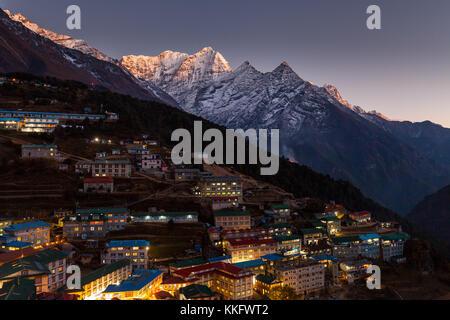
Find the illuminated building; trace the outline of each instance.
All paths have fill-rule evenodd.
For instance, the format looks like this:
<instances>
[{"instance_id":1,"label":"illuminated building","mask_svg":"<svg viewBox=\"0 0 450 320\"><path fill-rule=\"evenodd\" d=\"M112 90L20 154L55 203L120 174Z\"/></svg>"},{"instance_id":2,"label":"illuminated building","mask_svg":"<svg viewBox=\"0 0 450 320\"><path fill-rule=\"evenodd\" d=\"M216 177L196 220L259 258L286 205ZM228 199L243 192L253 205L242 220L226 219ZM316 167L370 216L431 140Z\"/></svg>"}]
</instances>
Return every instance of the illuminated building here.
<instances>
[{"instance_id":1,"label":"illuminated building","mask_svg":"<svg viewBox=\"0 0 450 320\"><path fill-rule=\"evenodd\" d=\"M409 235L402 233L394 233L396 234L383 235L380 237L381 253L384 261L389 262L395 258L403 258L403 251L406 240L411 239Z\"/></svg>"},{"instance_id":2,"label":"illuminated building","mask_svg":"<svg viewBox=\"0 0 450 320\"><path fill-rule=\"evenodd\" d=\"M84 189L83 189L85 193L109 193L114 191L114 183L113 178L109 177L100 177L96 178L84 178L83 182L84 186Z\"/></svg>"},{"instance_id":3,"label":"illuminated building","mask_svg":"<svg viewBox=\"0 0 450 320\"><path fill-rule=\"evenodd\" d=\"M198 212L136 212L131 214L131 218L133 222L149 222L166 223L172 221L175 223L198 223Z\"/></svg>"},{"instance_id":4,"label":"illuminated building","mask_svg":"<svg viewBox=\"0 0 450 320\"><path fill-rule=\"evenodd\" d=\"M214 292L220 295L225 300L250 300L253 295L253 274L240 268L230 264L222 262L211 263L177 270L173 272L173 275L188 281L207 286Z\"/></svg>"},{"instance_id":5,"label":"illuminated building","mask_svg":"<svg viewBox=\"0 0 450 320\"><path fill-rule=\"evenodd\" d=\"M227 252L232 258L232 263L236 263L245 261L258 259L262 256L273 253L277 252L277 243L274 239L246 238L236 238L232 239L228 239L223 241L224 247Z\"/></svg>"},{"instance_id":6,"label":"illuminated building","mask_svg":"<svg viewBox=\"0 0 450 320\"><path fill-rule=\"evenodd\" d=\"M268 296L271 292L274 289L282 286L282 282L278 280L271 276L263 274L260 274L255 277L255 283L254 288L255 292L256 292L264 296Z\"/></svg>"},{"instance_id":7,"label":"illuminated building","mask_svg":"<svg viewBox=\"0 0 450 320\"><path fill-rule=\"evenodd\" d=\"M159 270L135 270L128 278L120 282L120 284L110 284L103 292L104 299L109 300L116 298L121 300L138 299L148 299L160 290L160 285L162 282L163 271Z\"/></svg>"},{"instance_id":8,"label":"illuminated building","mask_svg":"<svg viewBox=\"0 0 450 320\"><path fill-rule=\"evenodd\" d=\"M317 228L304 228L299 230L302 237L303 243L305 245L318 244L319 241L326 238L325 231L322 230Z\"/></svg>"},{"instance_id":9,"label":"illuminated building","mask_svg":"<svg viewBox=\"0 0 450 320\"><path fill-rule=\"evenodd\" d=\"M371 213L367 211L360 211L362 212L357 212L349 214L349 216L351 219L356 221L356 222L361 224L370 222L371 220Z\"/></svg>"},{"instance_id":10,"label":"illuminated building","mask_svg":"<svg viewBox=\"0 0 450 320\"><path fill-rule=\"evenodd\" d=\"M50 225L45 222L41 221L32 221L34 222L29 222L17 224L13 224L7 228L4 229L5 234L6 234L10 237L14 237L16 241L23 242L29 242L35 245L45 245L50 243Z\"/></svg>"},{"instance_id":11,"label":"illuminated building","mask_svg":"<svg viewBox=\"0 0 450 320\"><path fill-rule=\"evenodd\" d=\"M22 145L22 158L26 158L30 159L35 158L56 159L58 158L58 147L55 145Z\"/></svg>"},{"instance_id":12,"label":"illuminated building","mask_svg":"<svg viewBox=\"0 0 450 320\"><path fill-rule=\"evenodd\" d=\"M103 214L79 214L63 218L63 236L68 239L75 240L80 240L97 239L102 238L106 235L107 231L107 222L108 218Z\"/></svg>"},{"instance_id":13,"label":"illuminated building","mask_svg":"<svg viewBox=\"0 0 450 320\"><path fill-rule=\"evenodd\" d=\"M325 274L324 267L320 264L313 261L302 261L293 265L291 264L286 264L278 265L275 269L275 273L276 279L280 280L283 286L288 286L292 288L300 295L305 295L320 291L324 288L325 282Z\"/></svg>"},{"instance_id":14,"label":"illuminated building","mask_svg":"<svg viewBox=\"0 0 450 320\"><path fill-rule=\"evenodd\" d=\"M216 176L203 176L200 181L194 193L199 196L204 200L211 201L227 201L231 203L239 203L239 201L242 201L242 179L237 176L226 176L222 177Z\"/></svg>"},{"instance_id":15,"label":"illuminated building","mask_svg":"<svg viewBox=\"0 0 450 320\"><path fill-rule=\"evenodd\" d=\"M326 226L326 230L328 235L333 235L337 234L341 232L341 222L339 218L335 216L331 216L329 217L325 217L320 219L321 222Z\"/></svg>"},{"instance_id":16,"label":"illuminated building","mask_svg":"<svg viewBox=\"0 0 450 320\"><path fill-rule=\"evenodd\" d=\"M225 230L230 229L251 229L251 215L249 211L217 211L213 213L214 217L215 227L221 227Z\"/></svg>"},{"instance_id":17,"label":"illuminated building","mask_svg":"<svg viewBox=\"0 0 450 320\"><path fill-rule=\"evenodd\" d=\"M215 293L211 291L211 289L204 285L195 284L191 284L191 285L184 287L180 288L179 291L179 299L182 300L200 300L198 301L207 300L216 300L219 298L218 297Z\"/></svg>"},{"instance_id":18,"label":"illuminated building","mask_svg":"<svg viewBox=\"0 0 450 320\"><path fill-rule=\"evenodd\" d=\"M118 285L122 281L128 278L132 273L132 268L131 261L127 259L124 259L111 264L106 265L86 275L81 277L81 289L66 289L64 292L78 296L79 300L96 300L103 298L102 294L108 286L114 284Z\"/></svg>"},{"instance_id":19,"label":"illuminated building","mask_svg":"<svg viewBox=\"0 0 450 320\"><path fill-rule=\"evenodd\" d=\"M147 269L148 263L148 252L150 244L148 241L142 240L114 240L107 243L105 247L105 250L102 255L102 264L108 264L124 259L130 259L134 270L139 269Z\"/></svg>"},{"instance_id":20,"label":"illuminated building","mask_svg":"<svg viewBox=\"0 0 450 320\"><path fill-rule=\"evenodd\" d=\"M11 261L0 266L0 285L12 279L19 278L33 279L35 282L36 290L37 294L44 292L51 292L63 287L66 283L66 276L67 258L68 254L62 251L54 249L47 249L28 256Z\"/></svg>"}]
</instances>

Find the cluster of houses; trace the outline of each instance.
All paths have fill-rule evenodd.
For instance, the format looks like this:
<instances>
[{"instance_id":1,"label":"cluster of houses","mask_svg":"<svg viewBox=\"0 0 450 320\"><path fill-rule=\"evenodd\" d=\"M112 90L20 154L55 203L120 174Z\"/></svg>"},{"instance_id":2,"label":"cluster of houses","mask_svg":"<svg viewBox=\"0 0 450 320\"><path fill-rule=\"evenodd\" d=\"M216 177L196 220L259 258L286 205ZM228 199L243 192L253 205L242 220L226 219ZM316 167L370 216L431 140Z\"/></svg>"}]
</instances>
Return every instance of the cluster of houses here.
<instances>
[{"instance_id":1,"label":"cluster of houses","mask_svg":"<svg viewBox=\"0 0 450 320\"><path fill-rule=\"evenodd\" d=\"M94 114L86 113L82 114L66 113L41 112L35 111L11 110L0 110L0 129L13 130L29 133L51 133L59 126L64 126L68 121L77 122L81 122L87 119L94 122L102 120L109 121L118 121L118 114L108 112L104 114Z\"/></svg>"}]
</instances>

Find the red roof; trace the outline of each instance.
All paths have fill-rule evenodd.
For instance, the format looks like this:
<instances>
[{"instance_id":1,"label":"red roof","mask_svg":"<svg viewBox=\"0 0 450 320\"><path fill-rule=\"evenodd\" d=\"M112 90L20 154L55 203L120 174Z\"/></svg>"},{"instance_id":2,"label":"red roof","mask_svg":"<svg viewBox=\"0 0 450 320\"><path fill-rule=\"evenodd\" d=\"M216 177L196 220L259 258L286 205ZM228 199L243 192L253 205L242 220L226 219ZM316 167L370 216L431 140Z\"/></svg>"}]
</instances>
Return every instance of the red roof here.
<instances>
[{"instance_id":1,"label":"red roof","mask_svg":"<svg viewBox=\"0 0 450 320\"><path fill-rule=\"evenodd\" d=\"M84 178L84 183L111 183L113 182L113 178L111 177L99 177L97 178Z\"/></svg>"},{"instance_id":2,"label":"red roof","mask_svg":"<svg viewBox=\"0 0 450 320\"><path fill-rule=\"evenodd\" d=\"M185 278L185 279L195 275L211 273L212 272L217 272L229 277L233 277L236 278L246 276L248 275L248 272L245 272L244 269L240 268L228 263L220 262L216 262L203 265L186 268L180 269L173 272L174 275L179 276Z\"/></svg>"},{"instance_id":3,"label":"red roof","mask_svg":"<svg viewBox=\"0 0 450 320\"><path fill-rule=\"evenodd\" d=\"M244 246L255 245L272 244L276 244L276 242L274 239L270 239L250 238L236 238L234 239L227 239L231 246Z\"/></svg>"},{"instance_id":4,"label":"red roof","mask_svg":"<svg viewBox=\"0 0 450 320\"><path fill-rule=\"evenodd\" d=\"M360 212L356 212L352 214L355 216L363 216L370 215L370 212L366 211L362 211Z\"/></svg>"},{"instance_id":5,"label":"red roof","mask_svg":"<svg viewBox=\"0 0 450 320\"><path fill-rule=\"evenodd\" d=\"M252 229L248 229L228 230L223 230L222 233L223 235L232 234L238 234L245 233L243 234L249 233L262 232L263 229L261 228L250 228Z\"/></svg>"},{"instance_id":6,"label":"red roof","mask_svg":"<svg viewBox=\"0 0 450 320\"><path fill-rule=\"evenodd\" d=\"M0 254L0 265L4 263L8 263L9 262L17 259L21 257L21 256L26 257L38 252L42 250L38 249L35 249L31 247L28 247L23 249L9 252L3 253Z\"/></svg>"},{"instance_id":7,"label":"red roof","mask_svg":"<svg viewBox=\"0 0 450 320\"><path fill-rule=\"evenodd\" d=\"M186 283L186 281L182 278L174 276L170 276L162 281L162 283L163 285L168 284L175 284Z\"/></svg>"}]
</instances>

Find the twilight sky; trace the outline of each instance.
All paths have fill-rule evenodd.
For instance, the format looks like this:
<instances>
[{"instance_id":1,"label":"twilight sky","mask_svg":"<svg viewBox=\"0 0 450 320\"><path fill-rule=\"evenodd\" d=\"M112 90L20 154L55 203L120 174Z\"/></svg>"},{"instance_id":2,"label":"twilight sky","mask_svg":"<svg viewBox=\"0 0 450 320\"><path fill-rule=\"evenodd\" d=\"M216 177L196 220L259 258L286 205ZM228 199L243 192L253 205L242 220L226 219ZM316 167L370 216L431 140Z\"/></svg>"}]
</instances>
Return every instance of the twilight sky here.
<instances>
[{"instance_id":1,"label":"twilight sky","mask_svg":"<svg viewBox=\"0 0 450 320\"><path fill-rule=\"evenodd\" d=\"M15 12L20 12L43 27L78 38L84 39L92 46L115 58L130 54L156 55L165 50L194 53L206 46L211 46L223 54L234 69L248 59L259 71L271 71L284 60L304 79L312 81L318 85L329 83L335 85L349 102L369 110L376 109L392 119L419 121L428 120L450 127L450 0L426 0L266 0L138 0L0 0L0 7ZM66 27L66 7L71 4L78 4L82 11L82 30L69 31ZM381 6L382 30L368 30L366 26L366 8L373 3Z\"/></svg>"}]
</instances>

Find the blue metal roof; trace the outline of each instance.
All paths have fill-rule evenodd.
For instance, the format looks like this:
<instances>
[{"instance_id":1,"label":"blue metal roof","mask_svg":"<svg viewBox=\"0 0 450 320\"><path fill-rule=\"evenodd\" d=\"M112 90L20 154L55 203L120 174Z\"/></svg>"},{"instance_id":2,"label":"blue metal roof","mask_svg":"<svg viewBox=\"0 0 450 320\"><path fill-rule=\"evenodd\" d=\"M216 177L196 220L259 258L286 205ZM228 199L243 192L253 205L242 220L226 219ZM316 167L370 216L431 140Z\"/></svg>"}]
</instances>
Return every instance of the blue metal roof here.
<instances>
[{"instance_id":1,"label":"blue metal roof","mask_svg":"<svg viewBox=\"0 0 450 320\"><path fill-rule=\"evenodd\" d=\"M380 235L377 233L370 233L368 234L364 234L359 236L359 237L361 240L378 239L380 238Z\"/></svg>"},{"instance_id":2,"label":"blue metal roof","mask_svg":"<svg viewBox=\"0 0 450 320\"><path fill-rule=\"evenodd\" d=\"M17 231L29 229L45 227L49 227L51 226L47 223L43 221L32 221L34 222L29 222L17 224L14 224L3 230L8 231Z\"/></svg>"},{"instance_id":3,"label":"blue metal roof","mask_svg":"<svg viewBox=\"0 0 450 320\"><path fill-rule=\"evenodd\" d=\"M231 259L231 256L229 255L223 255L225 256L220 256L207 259L210 261L208 262L214 262L226 260Z\"/></svg>"},{"instance_id":4,"label":"blue metal roof","mask_svg":"<svg viewBox=\"0 0 450 320\"><path fill-rule=\"evenodd\" d=\"M23 248L28 247L33 245L34 244L30 242L16 241L13 241L3 244L5 247L19 248Z\"/></svg>"},{"instance_id":5,"label":"blue metal roof","mask_svg":"<svg viewBox=\"0 0 450 320\"><path fill-rule=\"evenodd\" d=\"M103 293L115 292L136 291L140 290L150 283L160 275L164 272L160 270L136 270L130 277L123 281L118 285L109 285Z\"/></svg>"},{"instance_id":6,"label":"blue metal roof","mask_svg":"<svg viewBox=\"0 0 450 320\"><path fill-rule=\"evenodd\" d=\"M112 240L106 244L106 247L130 247L149 246L150 244L151 243L145 240Z\"/></svg>"},{"instance_id":7,"label":"blue metal roof","mask_svg":"<svg viewBox=\"0 0 450 320\"><path fill-rule=\"evenodd\" d=\"M311 257L316 261L319 261L330 260L334 262L336 262L338 259L335 257L331 255L325 254L318 254Z\"/></svg>"},{"instance_id":8,"label":"blue metal roof","mask_svg":"<svg viewBox=\"0 0 450 320\"><path fill-rule=\"evenodd\" d=\"M235 266L242 268L248 268L255 267L263 265L265 265L265 262L261 259L254 259L256 260L251 260L238 263L232 264Z\"/></svg>"},{"instance_id":9,"label":"blue metal roof","mask_svg":"<svg viewBox=\"0 0 450 320\"><path fill-rule=\"evenodd\" d=\"M280 254L268 254L261 257L261 258L265 260L271 261L275 261L280 260L286 257Z\"/></svg>"}]
</instances>

